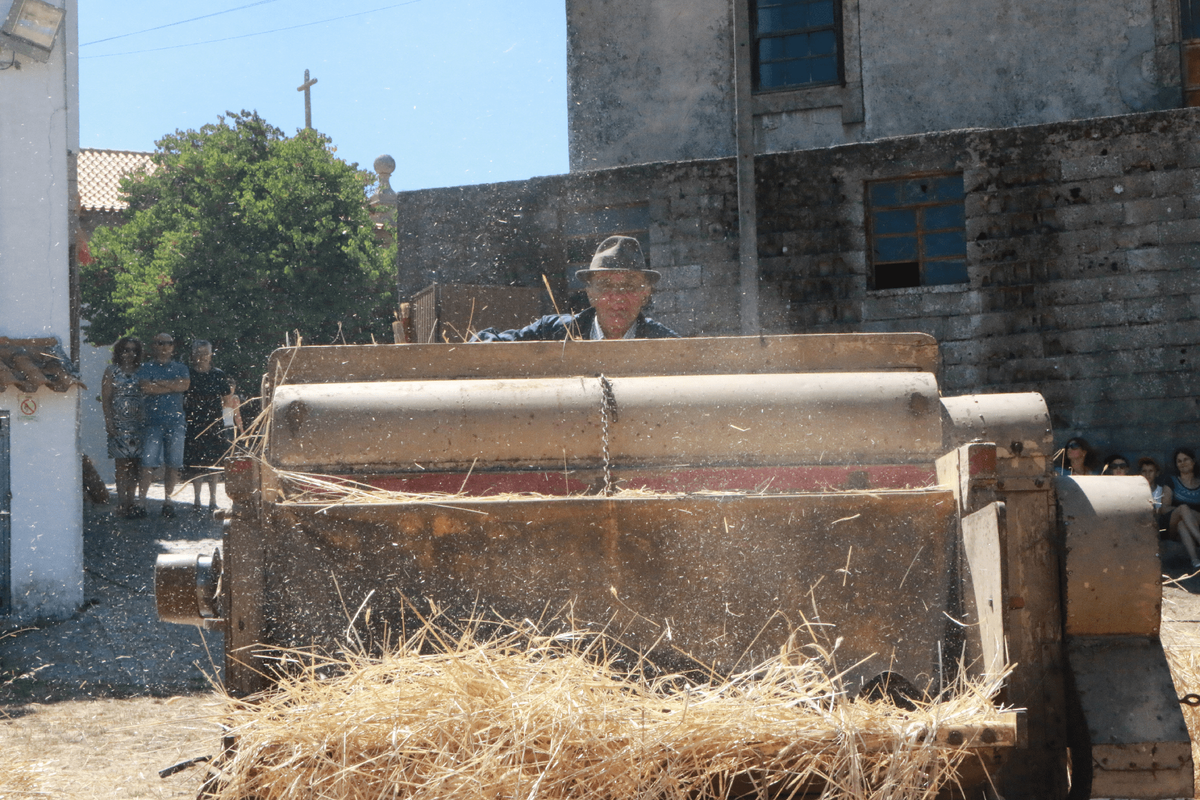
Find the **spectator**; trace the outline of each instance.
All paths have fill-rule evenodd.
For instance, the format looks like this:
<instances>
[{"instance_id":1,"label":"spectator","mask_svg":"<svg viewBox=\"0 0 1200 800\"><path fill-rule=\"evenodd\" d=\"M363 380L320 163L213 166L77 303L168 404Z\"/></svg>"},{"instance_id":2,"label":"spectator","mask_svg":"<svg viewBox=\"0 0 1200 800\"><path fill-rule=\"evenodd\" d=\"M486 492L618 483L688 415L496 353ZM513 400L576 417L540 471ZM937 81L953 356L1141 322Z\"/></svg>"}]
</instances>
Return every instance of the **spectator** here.
<instances>
[{"instance_id":1,"label":"spectator","mask_svg":"<svg viewBox=\"0 0 1200 800\"><path fill-rule=\"evenodd\" d=\"M1197 553L1200 546L1200 506L1200 480L1195 473L1196 459L1194 451L1185 447L1180 447L1172 454L1177 474L1169 476L1167 484L1163 486L1162 507L1165 512L1170 512L1169 530L1172 535L1177 535L1188 553L1193 569L1200 570L1200 558Z\"/></svg>"},{"instance_id":2,"label":"spectator","mask_svg":"<svg viewBox=\"0 0 1200 800\"><path fill-rule=\"evenodd\" d=\"M677 338L679 334L643 315L643 311L661 274L648 268L639 243L635 238L624 236L610 236L601 243L591 261L590 268L576 271L577 277L585 284L590 307L579 314L551 315L543 317L525 328L503 331L490 328L478 332L471 340L484 342L577 339L587 340L645 338Z\"/></svg>"},{"instance_id":3,"label":"spectator","mask_svg":"<svg viewBox=\"0 0 1200 800\"><path fill-rule=\"evenodd\" d=\"M112 362L105 370L102 380L101 397L108 443L108 455L115 461L115 480L118 503L116 514L123 518L145 517L144 496L141 504L134 503L137 492L142 441L143 413L143 398L137 377L143 355L143 347L139 338L127 336L118 340L113 348Z\"/></svg>"},{"instance_id":4,"label":"spectator","mask_svg":"<svg viewBox=\"0 0 1200 800\"><path fill-rule=\"evenodd\" d=\"M1156 460L1148 456L1138 458L1138 466L1139 472L1149 485L1156 523L1161 535L1169 529L1169 515L1162 513L1163 486L1158 483L1158 478L1161 473L1161 469Z\"/></svg>"},{"instance_id":5,"label":"spectator","mask_svg":"<svg viewBox=\"0 0 1200 800\"><path fill-rule=\"evenodd\" d=\"M1062 458L1061 466L1056 467L1057 473L1061 475L1095 475L1097 470L1097 456L1087 441L1081 437L1072 437L1060 453Z\"/></svg>"},{"instance_id":6,"label":"spectator","mask_svg":"<svg viewBox=\"0 0 1200 800\"><path fill-rule=\"evenodd\" d=\"M1118 454L1114 454L1105 459L1104 466L1101 471L1101 475L1116 475L1123 476L1130 475L1130 465L1128 460L1122 455Z\"/></svg>"},{"instance_id":7,"label":"spectator","mask_svg":"<svg viewBox=\"0 0 1200 800\"><path fill-rule=\"evenodd\" d=\"M234 422L236 409L232 382L223 371L212 366L213 348L210 342L196 339L192 344L189 370L190 384L184 398L186 429L184 452L185 477L190 480L194 493L193 511L201 509L202 485L207 484L209 488L209 509L216 508L216 491L219 467L231 443L231 429L224 425L225 416ZM225 409L231 409L229 416L224 414Z\"/></svg>"},{"instance_id":8,"label":"spectator","mask_svg":"<svg viewBox=\"0 0 1200 800\"><path fill-rule=\"evenodd\" d=\"M140 476L141 491L145 496L155 469L163 466L164 498L161 516L174 517L174 511L171 499L183 464L184 444L186 430L183 397L190 384L189 368L173 359L175 342L170 333L158 333L153 339L153 360L142 365L137 374L142 392L145 396L145 419Z\"/></svg>"}]
</instances>

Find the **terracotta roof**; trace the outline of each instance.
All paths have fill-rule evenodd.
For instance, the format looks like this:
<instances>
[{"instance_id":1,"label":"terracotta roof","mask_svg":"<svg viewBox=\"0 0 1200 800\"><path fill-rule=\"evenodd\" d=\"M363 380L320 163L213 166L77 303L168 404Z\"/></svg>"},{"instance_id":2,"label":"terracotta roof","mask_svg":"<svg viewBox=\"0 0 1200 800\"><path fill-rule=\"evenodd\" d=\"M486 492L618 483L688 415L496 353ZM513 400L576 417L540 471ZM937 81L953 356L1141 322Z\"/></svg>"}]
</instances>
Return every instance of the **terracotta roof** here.
<instances>
[{"instance_id":1,"label":"terracotta roof","mask_svg":"<svg viewBox=\"0 0 1200 800\"><path fill-rule=\"evenodd\" d=\"M120 193L120 181L122 177L142 168L153 169L150 152L90 149L81 149L78 158L78 185L81 208L86 211L115 211L125 209L127 205Z\"/></svg>"},{"instance_id":2,"label":"terracotta roof","mask_svg":"<svg viewBox=\"0 0 1200 800\"><path fill-rule=\"evenodd\" d=\"M73 386L87 387L79 378L57 339L53 337L23 339L0 337L0 392L6 391L10 384L22 392L33 393L43 386L57 392L64 392Z\"/></svg>"}]
</instances>

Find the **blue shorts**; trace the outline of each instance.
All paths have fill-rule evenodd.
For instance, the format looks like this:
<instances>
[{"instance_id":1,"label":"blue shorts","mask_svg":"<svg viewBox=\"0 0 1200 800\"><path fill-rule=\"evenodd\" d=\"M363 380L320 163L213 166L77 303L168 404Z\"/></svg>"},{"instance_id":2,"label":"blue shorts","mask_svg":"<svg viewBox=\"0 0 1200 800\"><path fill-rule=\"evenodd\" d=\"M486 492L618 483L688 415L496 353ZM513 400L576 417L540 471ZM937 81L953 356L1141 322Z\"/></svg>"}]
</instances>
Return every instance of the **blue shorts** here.
<instances>
[{"instance_id":1,"label":"blue shorts","mask_svg":"<svg viewBox=\"0 0 1200 800\"><path fill-rule=\"evenodd\" d=\"M182 469L184 457L184 445L186 434L186 420L181 420L176 423L155 424L147 423L142 432L143 437L141 463L142 468L154 469L164 465L169 468Z\"/></svg>"}]
</instances>

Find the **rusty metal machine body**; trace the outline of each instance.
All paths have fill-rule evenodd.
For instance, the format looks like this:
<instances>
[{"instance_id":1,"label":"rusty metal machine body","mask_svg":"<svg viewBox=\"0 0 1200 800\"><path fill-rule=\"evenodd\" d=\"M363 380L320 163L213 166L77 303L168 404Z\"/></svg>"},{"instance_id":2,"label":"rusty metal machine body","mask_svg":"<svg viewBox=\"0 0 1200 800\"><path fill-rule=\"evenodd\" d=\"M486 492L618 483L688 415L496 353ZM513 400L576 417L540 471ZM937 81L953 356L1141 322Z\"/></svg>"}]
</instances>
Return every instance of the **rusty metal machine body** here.
<instances>
[{"instance_id":1,"label":"rusty metal machine body","mask_svg":"<svg viewBox=\"0 0 1200 800\"><path fill-rule=\"evenodd\" d=\"M242 694L265 688L264 649L337 644L365 607L380 639L404 626L407 603L417 599L465 616L482 610L514 621L568 608L576 624L606 626L669 667L684 654L721 672L746 668L778 652L794 629L805 626L823 636L853 691L882 673L899 674L926 693L940 691L962 666L978 676L1015 664L1001 701L1025 710L1024 751L1005 760L1000 745L980 755L998 765L997 786L1006 797L1062 797L1067 792L1069 755L1075 782L1090 781L1093 796L1150 798L1192 796L1191 747L1158 636L1161 596L1157 542L1142 478L1057 478L1051 473L1052 437L1046 405L1038 394L939 396L937 343L921 333L499 344L306 347L276 351L263 391L271 416L263 456L227 464L227 490L235 502L219 555L190 562L160 557L157 594L163 619L220 627L225 633L227 687ZM415 499L324 505L292 501L288 472L329 474L415 495Z\"/></svg>"}]
</instances>

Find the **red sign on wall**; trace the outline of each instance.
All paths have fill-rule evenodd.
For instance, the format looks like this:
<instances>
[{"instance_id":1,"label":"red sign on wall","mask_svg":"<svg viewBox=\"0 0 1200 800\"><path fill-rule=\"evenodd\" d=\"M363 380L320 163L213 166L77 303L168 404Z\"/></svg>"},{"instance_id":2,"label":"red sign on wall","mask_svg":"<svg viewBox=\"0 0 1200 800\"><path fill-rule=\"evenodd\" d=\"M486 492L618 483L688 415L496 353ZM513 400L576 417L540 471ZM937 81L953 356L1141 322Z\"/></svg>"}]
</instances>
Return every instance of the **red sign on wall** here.
<instances>
[{"instance_id":1,"label":"red sign on wall","mask_svg":"<svg viewBox=\"0 0 1200 800\"><path fill-rule=\"evenodd\" d=\"M34 395L23 394L18 396L18 407L21 419L31 420L36 419L39 406L37 399Z\"/></svg>"}]
</instances>

